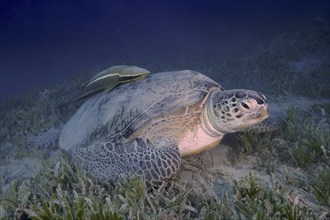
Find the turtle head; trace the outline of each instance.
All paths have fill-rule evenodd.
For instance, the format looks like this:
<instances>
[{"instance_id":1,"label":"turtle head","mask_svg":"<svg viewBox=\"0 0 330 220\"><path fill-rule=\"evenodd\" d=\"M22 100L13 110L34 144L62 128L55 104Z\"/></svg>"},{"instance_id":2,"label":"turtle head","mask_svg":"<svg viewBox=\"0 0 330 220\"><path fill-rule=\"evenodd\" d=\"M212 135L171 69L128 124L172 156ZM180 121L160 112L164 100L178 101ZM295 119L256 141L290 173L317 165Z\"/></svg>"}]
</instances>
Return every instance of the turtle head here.
<instances>
[{"instance_id":1,"label":"turtle head","mask_svg":"<svg viewBox=\"0 0 330 220\"><path fill-rule=\"evenodd\" d=\"M262 94L254 91L248 90L226 90L224 91L218 91L211 93L207 102L205 111L204 112L204 120L206 129L211 133L216 134L216 133L221 134L230 133L238 131L243 130L249 127L257 124L261 122L269 116L268 105L266 101L266 97Z\"/></svg>"}]
</instances>

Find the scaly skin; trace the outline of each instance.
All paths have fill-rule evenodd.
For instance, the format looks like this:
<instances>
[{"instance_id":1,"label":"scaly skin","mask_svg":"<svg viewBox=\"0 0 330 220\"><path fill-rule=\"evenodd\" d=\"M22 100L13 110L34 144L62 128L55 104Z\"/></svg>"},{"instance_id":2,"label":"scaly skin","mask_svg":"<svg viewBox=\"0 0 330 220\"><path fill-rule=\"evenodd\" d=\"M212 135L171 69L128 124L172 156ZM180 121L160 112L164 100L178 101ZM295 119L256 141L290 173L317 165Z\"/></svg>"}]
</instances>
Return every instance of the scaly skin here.
<instances>
[{"instance_id":1,"label":"scaly skin","mask_svg":"<svg viewBox=\"0 0 330 220\"><path fill-rule=\"evenodd\" d=\"M76 147L71 149L69 153L73 160L77 162L77 164L83 167L86 171L103 180L111 180L113 182L121 178L138 177L144 177L146 182L152 185L157 185L173 176L176 173L180 166L181 162L178 146L174 142L169 139L164 139L159 142L157 146L154 146L146 139L137 138L124 144L119 143L105 142L98 142L86 147Z\"/></svg>"}]
</instances>

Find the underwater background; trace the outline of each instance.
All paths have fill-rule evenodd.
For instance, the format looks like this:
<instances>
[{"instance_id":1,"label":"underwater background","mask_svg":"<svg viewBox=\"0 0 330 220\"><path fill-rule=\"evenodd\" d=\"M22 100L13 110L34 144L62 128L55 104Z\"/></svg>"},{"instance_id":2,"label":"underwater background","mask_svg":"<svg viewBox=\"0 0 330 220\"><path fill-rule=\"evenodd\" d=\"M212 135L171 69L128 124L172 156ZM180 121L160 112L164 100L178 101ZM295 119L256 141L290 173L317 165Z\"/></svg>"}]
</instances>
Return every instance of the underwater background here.
<instances>
[{"instance_id":1,"label":"underwater background","mask_svg":"<svg viewBox=\"0 0 330 220\"><path fill-rule=\"evenodd\" d=\"M286 33L292 33L308 27L312 27L327 20L329 16L330 5L329 1L273 1L269 0L261 1L53 1L1 0L1 34L0 38L1 50L0 65L1 81L1 100L14 95L22 95L31 90L35 91L44 86L52 85L74 76L99 71L106 66L124 64L141 66L154 72L170 70L187 69L194 69L217 79L220 84L224 83L230 73L222 71L221 66L225 59L236 57L263 47L271 42L280 35Z\"/></svg>"},{"instance_id":2,"label":"underwater background","mask_svg":"<svg viewBox=\"0 0 330 220\"><path fill-rule=\"evenodd\" d=\"M201 1L78 1L0 0L0 219L218 219L330 219L330 5L330 1L325 0L303 1ZM182 167L176 177L156 188L149 189L142 180L135 179L113 185L90 177L85 171L72 165L67 155L59 150L58 142L63 126L79 108L83 101L62 108L58 107L77 95L82 84L105 68L122 64L139 66L153 73L187 69L199 71L213 79L226 89L244 88L259 91L266 95L270 104L270 113L281 118L280 125L275 131L261 134L250 132L227 135L216 148L204 153L183 159Z\"/></svg>"}]
</instances>

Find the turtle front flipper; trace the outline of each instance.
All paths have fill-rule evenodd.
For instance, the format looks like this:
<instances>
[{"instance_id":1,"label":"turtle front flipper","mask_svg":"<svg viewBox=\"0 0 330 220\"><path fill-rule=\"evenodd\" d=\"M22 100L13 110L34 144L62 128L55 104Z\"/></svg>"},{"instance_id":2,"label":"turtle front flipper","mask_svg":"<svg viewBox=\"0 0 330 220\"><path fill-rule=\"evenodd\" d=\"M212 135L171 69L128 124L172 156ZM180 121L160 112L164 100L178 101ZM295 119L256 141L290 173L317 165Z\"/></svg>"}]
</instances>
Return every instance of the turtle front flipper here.
<instances>
[{"instance_id":1,"label":"turtle front flipper","mask_svg":"<svg viewBox=\"0 0 330 220\"><path fill-rule=\"evenodd\" d=\"M143 177L148 184L155 185L159 184L173 176L179 169L181 162L179 151L177 144L172 141L167 139L162 139L156 146L145 139L138 138L126 143L98 142L86 147L76 146L69 150L69 154L77 165L87 170L88 173L102 180L108 180L113 182L121 178Z\"/></svg>"},{"instance_id":2,"label":"turtle front flipper","mask_svg":"<svg viewBox=\"0 0 330 220\"><path fill-rule=\"evenodd\" d=\"M106 92L111 90L120 84L126 83L144 78L150 74L148 70L135 66L120 65L118 66L114 66L106 69L102 71L96 75L91 79L82 85L81 89L80 94L68 103L72 103L94 95L102 92Z\"/></svg>"}]
</instances>

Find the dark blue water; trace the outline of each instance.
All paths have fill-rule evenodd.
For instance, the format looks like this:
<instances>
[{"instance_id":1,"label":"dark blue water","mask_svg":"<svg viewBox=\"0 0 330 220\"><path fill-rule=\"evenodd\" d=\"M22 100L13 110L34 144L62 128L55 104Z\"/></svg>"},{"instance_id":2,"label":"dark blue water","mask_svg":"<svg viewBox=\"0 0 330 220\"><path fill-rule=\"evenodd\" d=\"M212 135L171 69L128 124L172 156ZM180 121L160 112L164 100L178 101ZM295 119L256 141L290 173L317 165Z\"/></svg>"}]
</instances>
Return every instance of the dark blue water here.
<instances>
[{"instance_id":1,"label":"dark blue water","mask_svg":"<svg viewBox=\"0 0 330 220\"><path fill-rule=\"evenodd\" d=\"M1 24L0 48L1 100L11 96L18 96L41 87L51 85L79 74L89 73L109 65L128 64L137 65L152 70L168 70L175 67L190 69L194 68L198 70L200 64L196 64L182 61L193 60L206 61L210 58L221 61L227 57L234 56L242 52L252 50L282 32L293 31L312 22L317 17L330 15L330 1L198 1L38 1L34 0L26 1L1 0L0 20Z\"/></svg>"}]
</instances>

